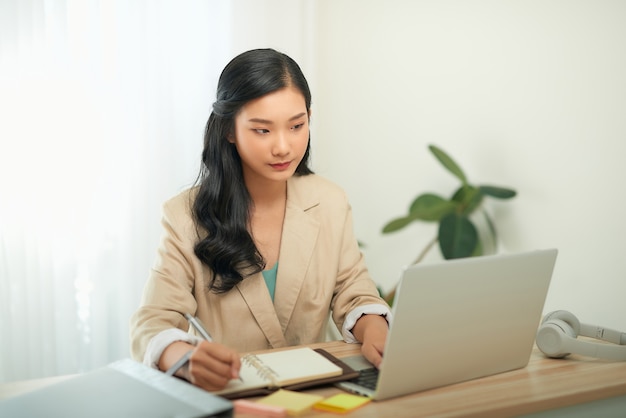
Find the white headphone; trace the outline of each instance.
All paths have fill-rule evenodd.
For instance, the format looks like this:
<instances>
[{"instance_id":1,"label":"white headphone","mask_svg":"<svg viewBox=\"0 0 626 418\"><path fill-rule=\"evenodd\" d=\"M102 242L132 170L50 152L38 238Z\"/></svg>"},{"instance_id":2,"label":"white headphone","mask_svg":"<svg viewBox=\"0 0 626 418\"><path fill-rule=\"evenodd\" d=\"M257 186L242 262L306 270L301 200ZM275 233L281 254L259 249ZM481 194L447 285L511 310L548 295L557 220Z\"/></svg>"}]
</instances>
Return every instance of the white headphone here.
<instances>
[{"instance_id":1,"label":"white headphone","mask_svg":"<svg viewBox=\"0 0 626 418\"><path fill-rule=\"evenodd\" d=\"M594 357L620 361L626 361L626 333L594 325L580 323L574 315L567 311L560 310L549 313L545 316L537 332L536 341L537 346L546 356L554 358L563 358L571 353ZM615 345L578 340L578 335L614 343Z\"/></svg>"}]
</instances>

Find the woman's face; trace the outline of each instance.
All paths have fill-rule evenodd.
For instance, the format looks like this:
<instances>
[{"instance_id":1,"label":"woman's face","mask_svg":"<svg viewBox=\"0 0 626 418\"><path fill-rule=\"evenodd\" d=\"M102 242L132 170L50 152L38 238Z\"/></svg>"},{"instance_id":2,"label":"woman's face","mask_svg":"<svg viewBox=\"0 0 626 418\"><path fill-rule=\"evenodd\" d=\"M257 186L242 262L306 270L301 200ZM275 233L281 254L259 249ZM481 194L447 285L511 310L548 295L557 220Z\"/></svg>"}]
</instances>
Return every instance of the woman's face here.
<instances>
[{"instance_id":1,"label":"woman's face","mask_svg":"<svg viewBox=\"0 0 626 418\"><path fill-rule=\"evenodd\" d=\"M304 97L299 90L293 87L286 87L251 101L244 105L235 118L235 126L234 137L230 138L230 142L234 143L242 161L244 179L248 185L252 182L263 181L285 181L292 176L304 156L308 144L309 134L309 114Z\"/></svg>"}]
</instances>

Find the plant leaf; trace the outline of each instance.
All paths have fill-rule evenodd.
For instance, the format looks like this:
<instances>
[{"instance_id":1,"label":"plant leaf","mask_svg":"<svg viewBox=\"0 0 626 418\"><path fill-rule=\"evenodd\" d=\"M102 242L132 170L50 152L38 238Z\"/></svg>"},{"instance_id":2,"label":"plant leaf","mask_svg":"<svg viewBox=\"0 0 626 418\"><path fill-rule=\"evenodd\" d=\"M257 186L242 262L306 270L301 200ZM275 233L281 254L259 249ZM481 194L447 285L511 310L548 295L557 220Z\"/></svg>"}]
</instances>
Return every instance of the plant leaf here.
<instances>
[{"instance_id":1,"label":"plant leaf","mask_svg":"<svg viewBox=\"0 0 626 418\"><path fill-rule=\"evenodd\" d=\"M482 256L484 253L483 245L479 235L478 239L477 244L472 254L471 253L471 257Z\"/></svg>"},{"instance_id":2,"label":"plant leaf","mask_svg":"<svg viewBox=\"0 0 626 418\"><path fill-rule=\"evenodd\" d=\"M492 197L500 199L509 199L515 197L517 193L515 190L496 186L483 185L479 187L479 188L483 194Z\"/></svg>"},{"instance_id":3,"label":"plant leaf","mask_svg":"<svg viewBox=\"0 0 626 418\"><path fill-rule=\"evenodd\" d=\"M446 153L441 149L433 145L429 145L429 149L445 168L458 178L463 184L467 184L467 179L464 172L454 160Z\"/></svg>"},{"instance_id":4,"label":"plant leaf","mask_svg":"<svg viewBox=\"0 0 626 418\"><path fill-rule=\"evenodd\" d=\"M404 228L410 223L414 221L414 219L408 216L404 217L398 218L392 220L386 224L383 228L382 232L383 234L397 231Z\"/></svg>"},{"instance_id":5,"label":"plant leaf","mask_svg":"<svg viewBox=\"0 0 626 418\"><path fill-rule=\"evenodd\" d=\"M468 257L473 254L478 242L478 233L476 228L467 216L452 213L443 217L440 222L439 229L439 243L441 251L445 259L450 259Z\"/></svg>"},{"instance_id":6,"label":"plant leaf","mask_svg":"<svg viewBox=\"0 0 626 418\"><path fill-rule=\"evenodd\" d=\"M466 185L456 190L451 199L459 203L459 213L466 215L473 213L476 208L479 207L483 199L483 195L480 189L474 186Z\"/></svg>"},{"instance_id":7,"label":"plant leaf","mask_svg":"<svg viewBox=\"0 0 626 418\"><path fill-rule=\"evenodd\" d=\"M418 219L426 221L439 221L442 216L455 210L458 205L456 202L445 199L440 196L430 193L426 193L419 196L414 200L409 209L409 216L414 219Z\"/></svg>"}]
</instances>

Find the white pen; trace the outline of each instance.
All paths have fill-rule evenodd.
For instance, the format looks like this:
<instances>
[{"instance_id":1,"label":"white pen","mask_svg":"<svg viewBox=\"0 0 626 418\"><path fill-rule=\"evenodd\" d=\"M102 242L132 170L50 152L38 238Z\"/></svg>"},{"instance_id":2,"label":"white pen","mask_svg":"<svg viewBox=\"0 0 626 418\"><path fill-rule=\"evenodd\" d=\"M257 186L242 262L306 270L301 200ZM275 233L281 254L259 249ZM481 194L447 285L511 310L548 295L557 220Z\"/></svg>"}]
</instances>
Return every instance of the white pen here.
<instances>
[{"instance_id":1,"label":"white pen","mask_svg":"<svg viewBox=\"0 0 626 418\"><path fill-rule=\"evenodd\" d=\"M172 376L181 368L185 366L188 362L194 350L190 350L182 357L171 367L166 371L166 375Z\"/></svg>"},{"instance_id":2,"label":"white pen","mask_svg":"<svg viewBox=\"0 0 626 418\"><path fill-rule=\"evenodd\" d=\"M199 321L199 320L190 314L188 313L183 314L186 318L198 333L207 341L211 342L213 341L210 335L209 334Z\"/></svg>"}]
</instances>

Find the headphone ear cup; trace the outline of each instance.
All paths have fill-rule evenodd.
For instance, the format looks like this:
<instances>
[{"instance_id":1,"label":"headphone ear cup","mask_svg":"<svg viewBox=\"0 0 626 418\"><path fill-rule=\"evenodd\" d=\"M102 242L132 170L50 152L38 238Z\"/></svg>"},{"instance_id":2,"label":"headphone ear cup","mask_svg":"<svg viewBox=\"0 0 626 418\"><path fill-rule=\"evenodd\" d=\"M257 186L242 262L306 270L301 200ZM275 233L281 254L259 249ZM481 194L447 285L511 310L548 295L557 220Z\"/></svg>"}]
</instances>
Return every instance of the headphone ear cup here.
<instances>
[{"instance_id":1,"label":"headphone ear cup","mask_svg":"<svg viewBox=\"0 0 626 418\"><path fill-rule=\"evenodd\" d=\"M551 319L544 322L540 327L536 336L536 343L538 348L547 356L553 358L563 358L570 354L565 348L567 339L576 339L577 334L573 328L566 322L560 319Z\"/></svg>"},{"instance_id":2,"label":"headphone ear cup","mask_svg":"<svg viewBox=\"0 0 626 418\"><path fill-rule=\"evenodd\" d=\"M580 334L581 324L577 317L569 311L562 310L559 310L548 313L543 319L542 324L554 320L560 320L568 324L571 328L575 335L572 337L575 338Z\"/></svg>"}]
</instances>

